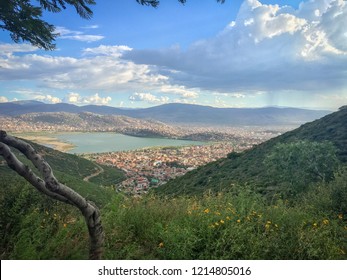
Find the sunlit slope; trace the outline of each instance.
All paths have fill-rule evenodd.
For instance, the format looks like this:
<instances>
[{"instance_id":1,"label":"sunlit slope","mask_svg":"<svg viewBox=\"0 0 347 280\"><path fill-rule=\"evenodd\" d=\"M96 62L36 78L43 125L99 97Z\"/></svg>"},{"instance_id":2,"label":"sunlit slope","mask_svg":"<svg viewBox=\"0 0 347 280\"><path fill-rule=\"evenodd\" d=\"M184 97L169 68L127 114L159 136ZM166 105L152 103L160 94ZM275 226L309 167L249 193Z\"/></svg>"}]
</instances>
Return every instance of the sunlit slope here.
<instances>
[{"instance_id":1,"label":"sunlit slope","mask_svg":"<svg viewBox=\"0 0 347 280\"><path fill-rule=\"evenodd\" d=\"M305 124L294 130L272 139L239 154L234 153L230 154L227 159L222 159L198 168L182 177L177 178L169 182L165 185L157 189L158 193L170 195L177 194L200 194L209 190L218 191L228 189L231 185L236 184L252 183L252 185L256 186L261 190L266 191L268 179L267 172L264 162L267 155L272 151L273 147L280 143L287 143L300 140L315 141L317 142L330 141L337 147L337 155L339 159L343 164L347 164L347 107L343 106L340 110L315 121Z\"/></svg>"}]
</instances>

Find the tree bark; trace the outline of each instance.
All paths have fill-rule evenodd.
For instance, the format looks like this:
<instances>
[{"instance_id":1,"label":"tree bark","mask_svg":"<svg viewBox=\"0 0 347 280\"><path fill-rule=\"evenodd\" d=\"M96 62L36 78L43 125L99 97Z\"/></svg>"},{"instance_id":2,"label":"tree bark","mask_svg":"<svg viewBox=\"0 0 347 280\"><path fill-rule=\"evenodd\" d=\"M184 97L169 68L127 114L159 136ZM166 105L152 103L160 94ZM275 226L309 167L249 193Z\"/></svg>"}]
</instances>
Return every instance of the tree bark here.
<instances>
[{"instance_id":1,"label":"tree bark","mask_svg":"<svg viewBox=\"0 0 347 280\"><path fill-rule=\"evenodd\" d=\"M81 212L85 219L89 234L90 240L90 248L89 259L101 259L102 255L104 240L104 233L101 221L100 212L97 206L92 202L87 200L79 194L56 179L50 166L43 158L40 154L38 154L32 146L24 141L8 135L5 131L0 131L0 155L3 156L9 167L15 171L29 182L39 191L52 198L77 207ZM41 173L42 179L38 176L27 166L22 163L14 154L9 147L9 146L17 149L27 157Z\"/></svg>"}]
</instances>

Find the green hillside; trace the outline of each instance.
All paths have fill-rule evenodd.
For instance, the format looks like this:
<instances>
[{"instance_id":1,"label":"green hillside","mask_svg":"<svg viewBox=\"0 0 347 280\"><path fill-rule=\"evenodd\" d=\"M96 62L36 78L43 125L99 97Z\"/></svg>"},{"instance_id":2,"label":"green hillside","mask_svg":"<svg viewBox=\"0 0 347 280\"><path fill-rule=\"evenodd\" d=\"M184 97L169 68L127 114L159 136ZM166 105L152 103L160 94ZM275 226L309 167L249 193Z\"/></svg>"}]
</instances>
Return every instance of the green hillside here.
<instances>
[{"instance_id":1,"label":"green hillside","mask_svg":"<svg viewBox=\"0 0 347 280\"><path fill-rule=\"evenodd\" d=\"M277 187L273 185L273 179L269 173L268 167L265 163L267 156L271 154L277 144L292 143L298 141L305 141L320 142L329 141L337 148L337 157L343 164L347 164L347 107L345 106L338 111L328 115L318 120L305 124L294 130L272 139L239 154L235 153L229 154L228 159L222 159L212 163L208 164L188 173L184 176L168 182L167 184L157 189L158 193L166 195L189 194L189 195L202 194L209 190L217 191L225 190L229 190L232 185L237 184L251 184L260 191L264 192L268 192Z\"/></svg>"},{"instance_id":2,"label":"green hillside","mask_svg":"<svg viewBox=\"0 0 347 280\"><path fill-rule=\"evenodd\" d=\"M171 198L167 195L149 195L141 197L127 197L101 185L107 185L114 180L120 180L122 176L115 170L104 168L103 176L92 178L89 183L82 179L96 171L97 166L90 161L35 145L52 166L58 179L95 202L100 208L105 235L104 258L109 259L244 259L347 259L347 177L345 140L347 110L345 108L320 120L308 124L240 154L232 153L227 159L212 163L171 182L158 191L165 194L189 193ZM40 194L28 183L7 167L0 157L0 259L86 259L88 255L88 234L83 217L75 208L52 200ZM320 171L320 163L330 162L328 166L323 165L324 170L332 171L336 157L333 153L335 145L341 168L334 174L322 173L327 180L317 180L313 177L305 177L301 171L310 170L309 166L295 170L300 158L306 159L304 154L293 153L292 161L275 176L266 167L273 159L277 160L284 148L294 153L297 147L308 149L307 155L316 157L318 165L313 165ZM278 196L267 196L280 184L295 188L303 186L301 180L292 180L295 176L282 176L294 172L311 184L294 197L282 198ZM215 192L223 189L232 190L227 192ZM321 153L311 154L318 149Z\"/></svg>"},{"instance_id":3,"label":"green hillside","mask_svg":"<svg viewBox=\"0 0 347 280\"><path fill-rule=\"evenodd\" d=\"M125 179L125 177L122 171L117 169L106 166L103 167L104 172L95 177L91 178L90 182L83 179L92 174L96 173L99 169L97 165L90 161L72 154L63 153L59 151L27 141L42 155L52 168L54 173L58 180L79 192L85 197L102 205L109 201L109 191L102 187L114 185ZM3 162L0 166L0 171L1 183L8 185L22 183L25 181L17 173L12 170ZM30 166L34 172L37 172L30 162L20 153L14 149L13 150L18 158L26 164Z\"/></svg>"}]
</instances>

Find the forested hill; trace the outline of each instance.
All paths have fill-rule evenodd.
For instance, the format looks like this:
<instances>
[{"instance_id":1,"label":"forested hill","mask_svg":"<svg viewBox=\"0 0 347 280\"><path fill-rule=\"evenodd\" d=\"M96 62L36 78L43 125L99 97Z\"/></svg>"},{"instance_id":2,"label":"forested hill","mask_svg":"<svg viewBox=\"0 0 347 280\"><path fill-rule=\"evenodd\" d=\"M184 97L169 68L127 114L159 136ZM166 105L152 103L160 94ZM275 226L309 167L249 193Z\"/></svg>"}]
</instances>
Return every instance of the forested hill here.
<instances>
[{"instance_id":1,"label":"forested hill","mask_svg":"<svg viewBox=\"0 0 347 280\"><path fill-rule=\"evenodd\" d=\"M273 150L275 146L281 143L289 143L303 140L307 141L320 142L328 141L332 142L337 149L337 157L343 164L347 164L347 107L345 106L338 111L328 115L318 120L305 124L294 130L272 139L241 153L230 153L226 159L222 159L199 168L183 176L169 182L157 190L159 193L167 195L186 194L200 194L209 190L218 191L227 189L234 184L238 184L251 183L264 191L274 187L269 184L269 173L264 162L267 157Z\"/></svg>"}]
</instances>

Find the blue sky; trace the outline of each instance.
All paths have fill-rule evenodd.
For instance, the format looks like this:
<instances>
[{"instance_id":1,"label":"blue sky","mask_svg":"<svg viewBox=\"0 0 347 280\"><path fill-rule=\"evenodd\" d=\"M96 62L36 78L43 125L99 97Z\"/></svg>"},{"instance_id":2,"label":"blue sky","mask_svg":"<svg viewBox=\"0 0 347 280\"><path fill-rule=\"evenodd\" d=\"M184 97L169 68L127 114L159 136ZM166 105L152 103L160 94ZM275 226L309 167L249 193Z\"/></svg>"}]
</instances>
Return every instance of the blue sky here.
<instances>
[{"instance_id":1,"label":"blue sky","mask_svg":"<svg viewBox=\"0 0 347 280\"><path fill-rule=\"evenodd\" d=\"M334 109L347 104L347 2L342 0L287 1L227 0L222 5L213 0L188 0L184 6L175 0L162 0L159 8L140 6L135 0L97 1L97 5L93 7L94 15L91 20L80 19L72 8L56 14L45 12L44 19L56 26L60 36L56 41L57 49L49 52L40 50L27 44L14 44L6 31L0 31L0 102L34 99L49 103L65 102L80 105L93 104L139 108L174 102L208 105L218 107L250 107L281 106Z\"/></svg>"}]
</instances>

